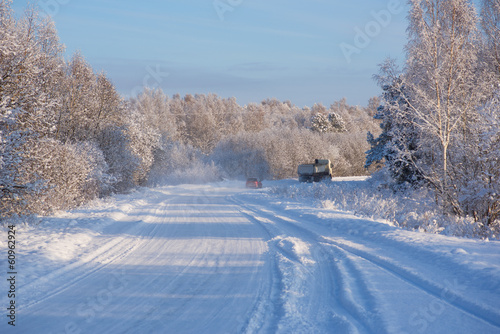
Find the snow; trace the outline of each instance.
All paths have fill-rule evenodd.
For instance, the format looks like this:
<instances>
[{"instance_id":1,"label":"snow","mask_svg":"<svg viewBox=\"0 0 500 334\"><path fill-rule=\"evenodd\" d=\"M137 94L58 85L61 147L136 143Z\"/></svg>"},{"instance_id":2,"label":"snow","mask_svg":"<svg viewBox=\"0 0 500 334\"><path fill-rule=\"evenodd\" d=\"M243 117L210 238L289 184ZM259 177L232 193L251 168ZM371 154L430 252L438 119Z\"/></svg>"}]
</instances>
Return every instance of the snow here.
<instances>
[{"instance_id":1,"label":"snow","mask_svg":"<svg viewBox=\"0 0 500 334\"><path fill-rule=\"evenodd\" d=\"M500 241L468 239L401 229L385 219L368 218L322 204L313 197L293 196L275 189L297 191L297 180L264 182L264 189L246 189L243 182L231 181L202 185L181 185L139 189L131 193L94 202L77 210L32 219L31 223L17 223L16 228L17 281L15 329L7 324L8 288L5 278L0 282L1 333L346 333L500 333ZM3 226L0 232L0 271L7 273L7 227ZM333 181L353 189L364 184L363 178L344 178Z\"/></svg>"}]
</instances>

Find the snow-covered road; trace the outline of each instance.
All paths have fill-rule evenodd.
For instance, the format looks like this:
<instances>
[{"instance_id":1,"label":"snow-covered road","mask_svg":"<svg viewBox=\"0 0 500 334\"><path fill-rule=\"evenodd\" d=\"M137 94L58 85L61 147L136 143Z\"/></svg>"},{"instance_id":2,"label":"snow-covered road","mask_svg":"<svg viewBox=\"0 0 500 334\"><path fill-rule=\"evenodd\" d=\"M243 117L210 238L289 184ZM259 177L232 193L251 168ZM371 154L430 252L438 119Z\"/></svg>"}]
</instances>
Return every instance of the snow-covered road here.
<instances>
[{"instance_id":1,"label":"snow-covered road","mask_svg":"<svg viewBox=\"0 0 500 334\"><path fill-rule=\"evenodd\" d=\"M500 243L455 238L405 231L381 222L356 217L348 213L316 208L307 203L294 203L268 194L266 190L245 190L239 183L226 182L219 184L178 186L144 189L92 208L77 210L46 219L37 227L18 226L18 290L15 328L7 324L8 318L3 316L0 333L425 333L500 333ZM2 310L8 306L7 284L0 284ZM1 270L6 272L7 255L0 257ZM0 251L6 255L6 245L2 242Z\"/></svg>"}]
</instances>

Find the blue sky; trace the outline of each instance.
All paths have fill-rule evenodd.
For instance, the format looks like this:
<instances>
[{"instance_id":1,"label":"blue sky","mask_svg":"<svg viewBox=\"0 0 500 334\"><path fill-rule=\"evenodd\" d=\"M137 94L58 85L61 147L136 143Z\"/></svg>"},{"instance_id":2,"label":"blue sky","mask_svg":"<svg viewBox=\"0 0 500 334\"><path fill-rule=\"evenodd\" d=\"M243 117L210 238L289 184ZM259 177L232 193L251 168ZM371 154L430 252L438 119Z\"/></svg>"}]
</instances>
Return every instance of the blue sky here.
<instances>
[{"instance_id":1,"label":"blue sky","mask_svg":"<svg viewBox=\"0 0 500 334\"><path fill-rule=\"evenodd\" d=\"M328 105L346 96L349 104L366 105L369 98L381 93L371 76L378 72L378 65L388 56L402 60L404 56L403 49L406 42L406 25L407 6L405 0L353 0L349 1L329 0L175 0L38 0L41 9L53 17L68 58L79 49L96 71L104 71L124 96L134 95L145 86L162 88L166 94L214 93L222 97L236 97L240 105L274 97L280 100L289 100L300 107L318 102ZM17 13L22 12L28 0L14 0L13 7Z\"/></svg>"}]
</instances>

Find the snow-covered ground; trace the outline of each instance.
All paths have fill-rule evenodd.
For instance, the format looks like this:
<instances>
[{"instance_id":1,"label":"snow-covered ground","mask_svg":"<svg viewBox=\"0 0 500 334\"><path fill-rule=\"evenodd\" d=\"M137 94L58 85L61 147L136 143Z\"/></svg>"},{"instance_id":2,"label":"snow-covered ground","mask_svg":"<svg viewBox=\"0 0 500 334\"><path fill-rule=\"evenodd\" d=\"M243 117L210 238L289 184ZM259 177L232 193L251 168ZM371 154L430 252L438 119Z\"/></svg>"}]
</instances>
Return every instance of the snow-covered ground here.
<instances>
[{"instance_id":1,"label":"snow-covered ground","mask_svg":"<svg viewBox=\"0 0 500 334\"><path fill-rule=\"evenodd\" d=\"M460 238L408 231L394 226L386 221L364 218L330 207L320 207L312 200L286 197L268 187L260 190L246 190L241 182L225 181L217 184L169 186L138 190L128 195L115 196L74 211L36 219L36 223L15 225L15 297L7 296L12 282L8 282L8 226L2 227L0 241L0 269L3 277L0 283L1 333L500 333L500 242ZM9 303L15 301L15 328L8 325ZM287 180L271 183L281 188L294 185L296 181ZM344 179L336 181L356 183L360 179Z\"/></svg>"}]
</instances>

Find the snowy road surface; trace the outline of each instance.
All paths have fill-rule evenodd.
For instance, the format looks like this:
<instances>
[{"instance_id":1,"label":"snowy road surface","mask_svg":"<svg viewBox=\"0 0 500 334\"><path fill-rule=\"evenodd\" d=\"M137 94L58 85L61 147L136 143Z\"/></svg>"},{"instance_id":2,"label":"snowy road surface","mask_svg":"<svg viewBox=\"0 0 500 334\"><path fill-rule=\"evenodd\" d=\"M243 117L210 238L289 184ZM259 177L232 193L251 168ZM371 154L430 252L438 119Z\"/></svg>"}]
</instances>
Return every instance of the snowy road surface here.
<instances>
[{"instance_id":1,"label":"snowy road surface","mask_svg":"<svg viewBox=\"0 0 500 334\"><path fill-rule=\"evenodd\" d=\"M381 222L356 217L348 213L319 209L305 203L294 203L268 194L266 190L247 190L235 183L225 182L220 184L176 186L140 190L130 195L122 195L94 207L61 214L42 220L38 226L17 226L17 256L16 327L9 326L6 308L9 302L5 280L0 284L2 312L0 333L500 333L500 242L462 239L405 231ZM0 247L3 276L7 270L6 240L7 232L5 227Z\"/></svg>"}]
</instances>

